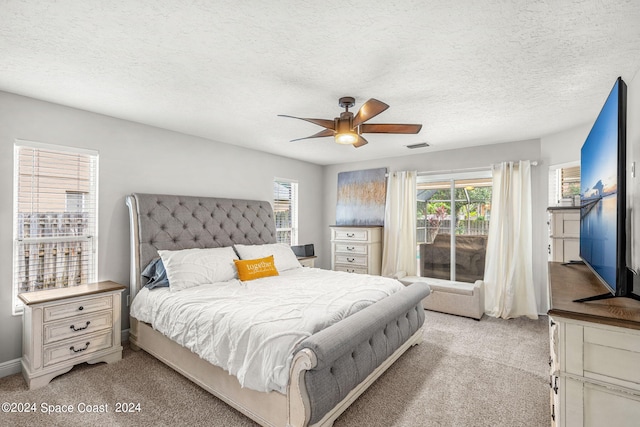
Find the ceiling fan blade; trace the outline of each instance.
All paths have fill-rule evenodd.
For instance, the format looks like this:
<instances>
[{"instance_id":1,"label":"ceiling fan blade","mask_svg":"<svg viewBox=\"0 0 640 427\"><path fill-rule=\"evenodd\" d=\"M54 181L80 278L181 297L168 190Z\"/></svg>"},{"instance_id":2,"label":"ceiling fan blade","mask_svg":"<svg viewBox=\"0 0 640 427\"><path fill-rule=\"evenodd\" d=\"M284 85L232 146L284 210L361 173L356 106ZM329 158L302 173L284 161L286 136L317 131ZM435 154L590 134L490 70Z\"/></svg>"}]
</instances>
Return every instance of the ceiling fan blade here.
<instances>
[{"instance_id":1,"label":"ceiling fan blade","mask_svg":"<svg viewBox=\"0 0 640 427\"><path fill-rule=\"evenodd\" d=\"M420 124L361 124L359 130L362 133L384 133L407 134L416 134L420 132L422 125Z\"/></svg>"},{"instance_id":2,"label":"ceiling fan blade","mask_svg":"<svg viewBox=\"0 0 640 427\"><path fill-rule=\"evenodd\" d=\"M376 116L384 111L390 107L383 102L372 98L363 104L357 113L353 120L353 126L355 127L368 120Z\"/></svg>"},{"instance_id":3,"label":"ceiling fan blade","mask_svg":"<svg viewBox=\"0 0 640 427\"><path fill-rule=\"evenodd\" d=\"M315 134L308 137L300 138L292 140L289 142L293 142L307 139L323 137L334 136L334 131L330 129L325 129Z\"/></svg>"},{"instance_id":4,"label":"ceiling fan blade","mask_svg":"<svg viewBox=\"0 0 640 427\"><path fill-rule=\"evenodd\" d=\"M365 138L360 135L358 137L358 141L352 145L356 148L358 148L364 145L368 144L368 142Z\"/></svg>"},{"instance_id":5,"label":"ceiling fan blade","mask_svg":"<svg viewBox=\"0 0 640 427\"><path fill-rule=\"evenodd\" d=\"M321 119L307 118L303 118L286 115L277 115L280 117L284 117L297 119L306 121L326 128L328 129L335 130L335 121L333 120Z\"/></svg>"}]
</instances>

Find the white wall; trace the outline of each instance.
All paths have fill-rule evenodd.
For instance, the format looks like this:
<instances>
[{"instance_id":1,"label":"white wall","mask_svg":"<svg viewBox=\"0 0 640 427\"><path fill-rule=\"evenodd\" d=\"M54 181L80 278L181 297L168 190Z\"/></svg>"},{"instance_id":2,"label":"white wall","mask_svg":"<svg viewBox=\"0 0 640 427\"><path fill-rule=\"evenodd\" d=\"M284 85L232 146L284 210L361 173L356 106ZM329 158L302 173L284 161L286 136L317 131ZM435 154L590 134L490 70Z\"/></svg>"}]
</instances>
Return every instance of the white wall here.
<instances>
[{"instance_id":1,"label":"white wall","mask_svg":"<svg viewBox=\"0 0 640 427\"><path fill-rule=\"evenodd\" d=\"M389 172L405 170L415 170L419 172L444 171L483 167L488 167L492 164L503 161L530 160L539 162L538 166L532 168L533 228L533 273L539 312L546 313L548 306L548 299L546 271L546 236L547 232L546 215L546 183L541 187L542 179L548 172L541 159L541 148L540 140L532 140L498 144L444 151L429 152L429 148L417 150L405 156L371 161L349 163L325 167L324 181L325 193L324 215L326 236L329 236L329 226L335 223L335 211L337 192L337 176L339 172L383 167L387 167ZM322 254L323 268L329 268L330 258L330 247L327 243Z\"/></svg>"},{"instance_id":2,"label":"white wall","mask_svg":"<svg viewBox=\"0 0 640 427\"><path fill-rule=\"evenodd\" d=\"M273 200L273 177L294 179L299 182L300 231L299 238L301 243L315 243L319 253L324 253L323 246L326 236L322 231L322 167L312 164L169 131L15 95L0 91L0 284L0 363L21 357L21 316L11 316L13 169L13 142L20 139L99 150L99 279L129 284L128 212L124 201L127 194L140 192ZM123 329L128 328L128 309L123 309Z\"/></svg>"},{"instance_id":3,"label":"white wall","mask_svg":"<svg viewBox=\"0 0 640 427\"><path fill-rule=\"evenodd\" d=\"M630 219L629 224L631 228L631 232L627 234L631 236L631 252L628 256L627 265L640 274L640 157L640 70L638 70L634 76L622 76L628 86L627 137L627 163L628 167L627 171L631 170L631 164L634 163L636 168L635 177L631 177L631 173L627 173L628 190L630 194L628 207L630 212ZM640 276L636 274L634 282L634 291L640 294Z\"/></svg>"}]
</instances>

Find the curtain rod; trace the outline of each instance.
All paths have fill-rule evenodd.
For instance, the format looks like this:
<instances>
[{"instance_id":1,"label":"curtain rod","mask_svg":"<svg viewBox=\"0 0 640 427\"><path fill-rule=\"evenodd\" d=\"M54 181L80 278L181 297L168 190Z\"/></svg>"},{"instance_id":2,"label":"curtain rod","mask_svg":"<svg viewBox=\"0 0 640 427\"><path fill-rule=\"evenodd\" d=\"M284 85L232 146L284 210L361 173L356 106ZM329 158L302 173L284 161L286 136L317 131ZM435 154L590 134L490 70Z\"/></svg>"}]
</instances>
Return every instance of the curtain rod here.
<instances>
[{"instance_id":1,"label":"curtain rod","mask_svg":"<svg viewBox=\"0 0 640 427\"><path fill-rule=\"evenodd\" d=\"M435 175L446 174L450 174L470 172L489 171L491 170L493 165L489 165L484 167L466 168L454 169L446 170L430 171L420 172L416 175L420 176ZM538 166L538 161L531 161L531 166Z\"/></svg>"}]
</instances>

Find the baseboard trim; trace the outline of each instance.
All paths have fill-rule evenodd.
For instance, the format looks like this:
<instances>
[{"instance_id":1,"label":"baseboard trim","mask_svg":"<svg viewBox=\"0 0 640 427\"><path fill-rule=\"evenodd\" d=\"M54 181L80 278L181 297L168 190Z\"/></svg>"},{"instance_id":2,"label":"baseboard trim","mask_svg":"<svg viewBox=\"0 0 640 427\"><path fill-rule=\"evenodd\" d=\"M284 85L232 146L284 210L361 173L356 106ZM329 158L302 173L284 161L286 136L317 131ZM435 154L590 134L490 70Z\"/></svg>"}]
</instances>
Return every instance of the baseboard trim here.
<instances>
[{"instance_id":1,"label":"baseboard trim","mask_svg":"<svg viewBox=\"0 0 640 427\"><path fill-rule=\"evenodd\" d=\"M0 378L12 375L18 373L20 373L22 369L21 364L21 358L16 359L7 361L0 364Z\"/></svg>"}]
</instances>

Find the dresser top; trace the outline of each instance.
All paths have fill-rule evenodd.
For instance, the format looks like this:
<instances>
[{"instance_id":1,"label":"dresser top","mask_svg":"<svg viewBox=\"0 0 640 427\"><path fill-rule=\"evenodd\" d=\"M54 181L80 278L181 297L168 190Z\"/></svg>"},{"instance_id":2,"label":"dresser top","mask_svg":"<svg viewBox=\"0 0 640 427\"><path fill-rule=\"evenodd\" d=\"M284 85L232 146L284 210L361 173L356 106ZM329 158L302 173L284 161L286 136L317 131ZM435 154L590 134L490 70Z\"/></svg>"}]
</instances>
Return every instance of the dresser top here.
<instances>
[{"instance_id":1,"label":"dresser top","mask_svg":"<svg viewBox=\"0 0 640 427\"><path fill-rule=\"evenodd\" d=\"M381 228L384 226L378 225L330 225L330 228Z\"/></svg>"},{"instance_id":2,"label":"dresser top","mask_svg":"<svg viewBox=\"0 0 640 427\"><path fill-rule=\"evenodd\" d=\"M557 211L570 210L579 211L581 207L579 206L552 206L547 208L548 211Z\"/></svg>"},{"instance_id":3,"label":"dresser top","mask_svg":"<svg viewBox=\"0 0 640 427\"><path fill-rule=\"evenodd\" d=\"M63 288L50 289L19 294L18 296L26 305L30 305L83 296L108 292L125 290L127 287L112 281L104 281L100 282Z\"/></svg>"},{"instance_id":4,"label":"dresser top","mask_svg":"<svg viewBox=\"0 0 640 427\"><path fill-rule=\"evenodd\" d=\"M640 301L629 298L612 298L594 301L578 303L573 300L608 293L608 290L586 266L581 264L567 265L557 262L549 262L549 278L551 297L551 307L548 313L551 316L555 316L634 329L640 329Z\"/></svg>"}]
</instances>

